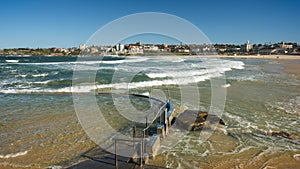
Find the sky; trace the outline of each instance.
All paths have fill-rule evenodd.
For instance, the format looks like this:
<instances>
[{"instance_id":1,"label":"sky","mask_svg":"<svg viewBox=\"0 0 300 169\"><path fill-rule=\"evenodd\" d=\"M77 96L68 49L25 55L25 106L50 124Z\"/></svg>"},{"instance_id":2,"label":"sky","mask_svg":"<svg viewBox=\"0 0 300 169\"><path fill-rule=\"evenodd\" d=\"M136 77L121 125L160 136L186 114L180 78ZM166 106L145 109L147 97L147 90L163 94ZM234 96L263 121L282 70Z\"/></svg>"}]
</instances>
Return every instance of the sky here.
<instances>
[{"instance_id":1,"label":"sky","mask_svg":"<svg viewBox=\"0 0 300 169\"><path fill-rule=\"evenodd\" d=\"M91 0L2 0L0 3L0 49L7 48L30 47L28 48L47 47L77 47L81 44L83 44L99 29L105 25L121 17L135 13L146 12L160 12L175 15L190 22L200 29L210 39L211 43L219 43L240 44L248 40L252 43L274 43L282 41L289 42L300 42L300 1L294 0L255 0L247 1L233 0L213 1L186 0L182 1L170 0L108 0Z\"/></svg>"}]
</instances>

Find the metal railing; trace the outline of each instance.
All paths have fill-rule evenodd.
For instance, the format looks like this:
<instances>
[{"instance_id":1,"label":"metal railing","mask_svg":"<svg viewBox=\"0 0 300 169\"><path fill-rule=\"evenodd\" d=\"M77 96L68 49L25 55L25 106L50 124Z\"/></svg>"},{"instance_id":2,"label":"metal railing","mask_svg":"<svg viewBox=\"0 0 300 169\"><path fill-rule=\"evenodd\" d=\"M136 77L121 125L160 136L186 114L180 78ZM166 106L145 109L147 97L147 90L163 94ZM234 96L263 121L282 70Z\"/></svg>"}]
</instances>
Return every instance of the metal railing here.
<instances>
[{"instance_id":1,"label":"metal railing","mask_svg":"<svg viewBox=\"0 0 300 169\"><path fill-rule=\"evenodd\" d=\"M145 128L142 129L142 136L141 140L137 140L133 139L134 140L120 139L114 138L115 150L115 165L116 169L118 169L118 145L117 147L118 142L132 142L133 144L136 143L140 143L140 165L141 169L143 166L144 156L144 151L145 147L144 147L146 135L146 133L154 122L159 118L161 118L162 114L166 110L168 102L160 100L160 99L154 97L142 95L140 94L131 94L121 93L99 92L98 95L105 94L110 95L114 94L118 95L131 96L146 98L159 102L163 104L159 109L155 115L150 121L150 123L148 123L148 116L150 115L145 116L146 124ZM135 137L136 130L136 126L134 126L133 133L133 137ZM134 145L133 147L135 147Z\"/></svg>"}]
</instances>

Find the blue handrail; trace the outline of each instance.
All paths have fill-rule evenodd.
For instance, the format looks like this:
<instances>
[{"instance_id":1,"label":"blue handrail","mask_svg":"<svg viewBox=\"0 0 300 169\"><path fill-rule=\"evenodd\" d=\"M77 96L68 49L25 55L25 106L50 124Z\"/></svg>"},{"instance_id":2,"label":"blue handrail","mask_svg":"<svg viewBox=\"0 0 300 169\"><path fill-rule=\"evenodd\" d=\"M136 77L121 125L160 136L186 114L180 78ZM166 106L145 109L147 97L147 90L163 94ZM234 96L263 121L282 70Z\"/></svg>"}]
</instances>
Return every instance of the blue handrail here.
<instances>
[{"instance_id":1,"label":"blue handrail","mask_svg":"<svg viewBox=\"0 0 300 169\"><path fill-rule=\"evenodd\" d=\"M168 100L166 104L166 107L168 111L167 112L167 117L170 117L174 109L174 105Z\"/></svg>"}]
</instances>

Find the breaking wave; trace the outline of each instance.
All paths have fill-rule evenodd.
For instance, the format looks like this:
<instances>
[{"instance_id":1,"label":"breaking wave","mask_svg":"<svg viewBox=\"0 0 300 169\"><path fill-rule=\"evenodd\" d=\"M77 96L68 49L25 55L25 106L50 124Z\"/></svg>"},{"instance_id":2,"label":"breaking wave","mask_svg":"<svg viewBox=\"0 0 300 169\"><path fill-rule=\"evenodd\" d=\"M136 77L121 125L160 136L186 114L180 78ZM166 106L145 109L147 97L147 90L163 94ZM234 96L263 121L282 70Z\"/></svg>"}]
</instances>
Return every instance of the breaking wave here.
<instances>
[{"instance_id":1,"label":"breaking wave","mask_svg":"<svg viewBox=\"0 0 300 169\"><path fill-rule=\"evenodd\" d=\"M149 87L168 85L183 85L205 81L213 78L222 76L225 72L244 68L244 63L240 61L225 60L201 58L174 58L152 57L131 57L124 59L114 58L110 59L87 61L79 60L86 58L81 58L76 62L73 60L67 60L64 62L49 62L49 60L34 62L12 64L11 67L5 68L3 74L1 74L7 78L0 79L0 93L68 93L76 91L77 92L90 92L91 90L107 88L126 89ZM74 86L72 88L73 70L80 71L96 71L95 84L80 84L80 87ZM130 82L126 77L138 73L138 79ZM115 74L117 74L121 75L119 79L114 79ZM228 84L222 87L229 87Z\"/></svg>"},{"instance_id":2,"label":"breaking wave","mask_svg":"<svg viewBox=\"0 0 300 169\"><path fill-rule=\"evenodd\" d=\"M18 60L5 60L5 62L10 63L18 63L20 61Z\"/></svg>"}]
</instances>

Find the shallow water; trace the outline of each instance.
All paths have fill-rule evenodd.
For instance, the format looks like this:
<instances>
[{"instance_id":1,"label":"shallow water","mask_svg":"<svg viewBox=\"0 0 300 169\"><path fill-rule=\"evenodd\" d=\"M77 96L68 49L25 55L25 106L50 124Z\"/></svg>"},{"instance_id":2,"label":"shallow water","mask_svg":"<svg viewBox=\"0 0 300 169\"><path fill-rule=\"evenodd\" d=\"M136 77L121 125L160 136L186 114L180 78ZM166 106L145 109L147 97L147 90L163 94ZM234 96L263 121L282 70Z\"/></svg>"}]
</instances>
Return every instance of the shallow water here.
<instances>
[{"instance_id":1,"label":"shallow water","mask_svg":"<svg viewBox=\"0 0 300 169\"><path fill-rule=\"evenodd\" d=\"M222 117L226 123L226 127L220 126L208 140L203 143L199 143L199 133L195 132L187 136L181 135L181 131L174 131L174 137L180 138L185 137L174 147L170 148L167 141L164 151L157 158L156 163L173 168L262 168L266 167L285 168L296 168L300 167L300 162L298 156L300 152L300 137L299 133L300 129L299 120L299 96L300 90L299 83L294 76L282 73L280 65L273 61L269 61L251 60L245 60L246 65L244 70L239 70L239 75L244 75L239 79L236 71L228 72L227 76L227 80L231 85L227 90L227 95L225 111ZM293 134L293 139L272 136L265 134L271 131L283 131Z\"/></svg>"},{"instance_id":2,"label":"shallow water","mask_svg":"<svg viewBox=\"0 0 300 169\"><path fill-rule=\"evenodd\" d=\"M279 168L292 168L299 167L300 159L300 118L299 114L300 96L300 84L293 75L283 74L281 65L272 60L254 60L224 60L226 80L227 94L225 110L222 117L227 126L219 126L205 142L199 143L200 132L185 133L178 129L172 129L167 139L163 141L162 154L155 157L154 164L174 168L262 168L275 166ZM5 165L43 167L58 165L68 165L84 159L80 156L97 145L86 135L79 123L74 108L72 95L67 93L59 94L55 93L69 91L72 78L72 68L77 58L58 59L48 58L44 61L34 57L24 58L11 58L3 57L1 61L1 65L0 124L0 164ZM175 105L177 109L190 108L181 105L181 95L180 90L170 79L182 79L183 85L190 80L183 75L190 73L199 78L197 82L200 93L200 109L208 112L211 100L210 80L205 80L220 76L213 71L214 60L206 61L194 59L176 60L145 58L141 59L135 58L129 61L124 61L120 58L110 58L96 66L92 59L89 64L81 64L81 69L97 69L100 74L97 82L98 88L113 87L109 83L113 72L120 70L121 75L128 73L135 67L140 72L134 79L131 91L136 93L155 92L155 96L168 97ZM133 124L117 110L111 97L103 95L96 97L97 103L106 120L115 129L127 135L131 134L130 126ZM177 67L169 67L170 61L174 64L184 62L185 66L174 74L169 74L170 78L167 73L155 68L156 62L161 62L161 67L165 66L167 70L175 70ZM149 101L144 99L131 98L131 102L137 110L143 112L149 109ZM271 131L282 131L292 134L293 139L266 135ZM116 86L121 86L127 79L115 81ZM142 64L147 64L152 70L142 68ZM209 64L204 72L203 62ZM6 62L6 60L18 60L18 62ZM166 82L171 82L166 86L161 86Z\"/></svg>"}]
</instances>

